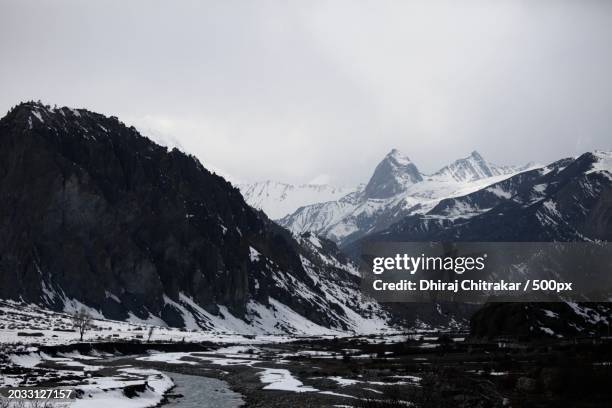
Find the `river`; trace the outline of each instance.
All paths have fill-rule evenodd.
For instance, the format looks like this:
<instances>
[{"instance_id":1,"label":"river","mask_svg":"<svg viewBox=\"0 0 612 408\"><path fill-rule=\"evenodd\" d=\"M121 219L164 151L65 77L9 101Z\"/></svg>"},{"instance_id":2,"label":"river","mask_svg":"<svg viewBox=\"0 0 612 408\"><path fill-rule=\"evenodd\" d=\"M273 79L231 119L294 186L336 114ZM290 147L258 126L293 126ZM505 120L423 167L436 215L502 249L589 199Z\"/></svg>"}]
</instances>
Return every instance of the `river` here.
<instances>
[{"instance_id":1,"label":"river","mask_svg":"<svg viewBox=\"0 0 612 408\"><path fill-rule=\"evenodd\" d=\"M172 391L173 394L180 394L184 397L170 399L169 403L164 405L164 407L188 408L237 408L244 404L240 394L233 392L225 381L220 380L213 378L165 372L165 374L171 377L176 386Z\"/></svg>"}]
</instances>

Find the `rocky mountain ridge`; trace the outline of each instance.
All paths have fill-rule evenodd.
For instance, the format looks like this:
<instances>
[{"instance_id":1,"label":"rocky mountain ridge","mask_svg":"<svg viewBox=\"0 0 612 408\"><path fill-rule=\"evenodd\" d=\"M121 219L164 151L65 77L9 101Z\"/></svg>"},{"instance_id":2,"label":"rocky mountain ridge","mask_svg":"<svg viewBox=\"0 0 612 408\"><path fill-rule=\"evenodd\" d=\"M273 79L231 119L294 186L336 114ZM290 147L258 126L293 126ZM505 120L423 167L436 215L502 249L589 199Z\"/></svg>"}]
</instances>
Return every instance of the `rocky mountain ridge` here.
<instances>
[{"instance_id":1,"label":"rocky mountain ridge","mask_svg":"<svg viewBox=\"0 0 612 408\"><path fill-rule=\"evenodd\" d=\"M344 250L355 255L366 241L451 242L584 242L605 243L612 240L612 152L596 151L583 154L576 158L565 158L543 167L523 172L492 184L472 193L442 200L427 213L409 215L388 228L349 245ZM512 336L537 337L553 337L598 336L607 334L612 323L612 309L608 303L578 303L569 301L553 303L492 303L486 305L471 317L471 333L479 337ZM570 275L558 276L559 282L573 281L571 274L578 270L569 270ZM602 258L581 260L581 266L595 261L601 266ZM559 274L558 270L550 270L551 274Z\"/></svg>"},{"instance_id":2,"label":"rocky mountain ridge","mask_svg":"<svg viewBox=\"0 0 612 408\"><path fill-rule=\"evenodd\" d=\"M286 231L246 204L239 191L224 179L208 171L193 157L155 144L118 120L81 109L54 108L38 103L22 103L10 111L0 122L0 297L34 303L57 310L72 311L85 305L92 313L110 318L191 328L230 327L239 332L326 332L386 328L387 317L378 304L361 297L353 267L333 254L329 244L316 246L314 238L296 240Z\"/></svg>"},{"instance_id":3,"label":"rocky mountain ridge","mask_svg":"<svg viewBox=\"0 0 612 408\"><path fill-rule=\"evenodd\" d=\"M561 241L565 242L602 240L609 242L612 238L612 152L596 151L586 153L576 158L562 159L541 168L523 172L466 195L443 200L426 213L413 215L404 219L377 235L372 235L369 239L381 238L402 240L509 241Z\"/></svg>"},{"instance_id":4,"label":"rocky mountain ridge","mask_svg":"<svg viewBox=\"0 0 612 408\"><path fill-rule=\"evenodd\" d=\"M536 166L537 165L517 166L500 166L487 162L478 152L473 152L467 157L456 161L431 175L421 173L411 160L394 148L378 165L369 181L364 188L351 193L337 200L313 204L299 208L294 213L284 217L277 222L296 234L311 231L336 241L339 245L344 246L365 236L382 230L410 215L426 213L444 199L461 196L481 189L489 185Z\"/></svg>"}]
</instances>

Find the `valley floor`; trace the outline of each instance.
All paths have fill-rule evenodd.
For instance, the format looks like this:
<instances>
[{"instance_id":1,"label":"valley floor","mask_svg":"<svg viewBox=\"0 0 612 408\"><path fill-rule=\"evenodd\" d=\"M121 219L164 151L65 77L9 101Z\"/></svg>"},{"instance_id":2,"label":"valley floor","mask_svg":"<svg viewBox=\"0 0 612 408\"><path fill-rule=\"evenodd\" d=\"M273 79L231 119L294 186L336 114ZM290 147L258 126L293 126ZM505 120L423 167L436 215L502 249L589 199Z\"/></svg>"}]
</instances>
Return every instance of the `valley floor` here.
<instances>
[{"instance_id":1,"label":"valley floor","mask_svg":"<svg viewBox=\"0 0 612 408\"><path fill-rule=\"evenodd\" d=\"M0 397L0 407L31 408L69 407L74 408L142 408L160 406L184 408L287 407L296 408L319 407L389 408L404 407L429 408L542 407L609 407L612 399L612 338L556 339L524 341L510 338L476 342L460 332L421 331L364 335L299 336L295 335L260 336L215 332L191 331L158 327L149 333L150 325L96 320L96 328L85 333L84 343L70 325L70 316L23 306L17 308L6 302L0 309L0 390L5 397L8 390L20 387L75 390L77 398L67 401L9 401Z\"/></svg>"},{"instance_id":2,"label":"valley floor","mask_svg":"<svg viewBox=\"0 0 612 408\"><path fill-rule=\"evenodd\" d=\"M45 388L65 387L78 390L78 399L65 403L55 403L51 406L135 408L163 405L182 408L201 407L229 408L240 407L406 407L608 407L612 398L612 342L608 339L580 341L534 343L500 342L468 342L457 335L426 333L392 336L363 336L340 338L296 338L292 341L264 342L254 339L248 344L180 343L145 342L85 343L67 345L31 347L21 352L9 352L2 364L1 387L34 386Z\"/></svg>"}]
</instances>

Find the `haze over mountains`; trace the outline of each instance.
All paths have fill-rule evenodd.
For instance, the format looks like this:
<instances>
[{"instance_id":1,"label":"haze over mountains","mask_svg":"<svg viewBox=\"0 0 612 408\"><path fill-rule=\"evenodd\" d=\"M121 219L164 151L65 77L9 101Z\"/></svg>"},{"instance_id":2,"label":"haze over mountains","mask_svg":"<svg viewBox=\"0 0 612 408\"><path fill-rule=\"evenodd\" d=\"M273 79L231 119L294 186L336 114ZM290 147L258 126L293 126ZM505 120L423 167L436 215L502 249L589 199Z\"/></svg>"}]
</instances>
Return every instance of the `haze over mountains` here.
<instances>
[{"instance_id":1,"label":"haze over mountains","mask_svg":"<svg viewBox=\"0 0 612 408\"><path fill-rule=\"evenodd\" d=\"M476 150L464 158L459 159L430 175L421 173L415 163L395 148L377 165L367 184L337 200L317 203L299 208L293 213L277 221L295 234L312 231L325 236L343 245L356 240L364 236L384 229L408 215L427 212L443 199L467 194L473 192L525 170L536 166L532 164L520 166L502 166L487 162Z\"/></svg>"}]
</instances>

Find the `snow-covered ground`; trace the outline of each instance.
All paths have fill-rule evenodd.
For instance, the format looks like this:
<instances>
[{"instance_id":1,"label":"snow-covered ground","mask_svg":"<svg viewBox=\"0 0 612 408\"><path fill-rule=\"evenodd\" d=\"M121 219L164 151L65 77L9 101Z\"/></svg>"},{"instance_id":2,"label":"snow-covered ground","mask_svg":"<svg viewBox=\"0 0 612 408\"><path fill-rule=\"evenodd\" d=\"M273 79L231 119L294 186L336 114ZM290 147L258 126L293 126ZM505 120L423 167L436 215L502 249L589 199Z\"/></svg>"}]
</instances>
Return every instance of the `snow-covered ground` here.
<instances>
[{"instance_id":1,"label":"snow-covered ground","mask_svg":"<svg viewBox=\"0 0 612 408\"><path fill-rule=\"evenodd\" d=\"M361 335L351 331L341 332L322 328L321 333L273 334L254 334L237 331L192 329L177 328L140 323L125 322L94 317L91 321L91 328L86 331L82 341L87 342L148 341L149 330L153 327L151 342L210 342L218 344L246 344L251 345L277 343L283 343L300 339L328 339L340 337L349 337L375 343L380 341L391 342L400 342L428 331L427 327L412 330L412 334L405 334L405 332L384 327L377 331L362 330ZM0 299L0 345L13 348L21 346L25 347L33 345L60 345L80 342L79 334L73 327L73 319L71 314L52 311L34 305Z\"/></svg>"},{"instance_id":2,"label":"snow-covered ground","mask_svg":"<svg viewBox=\"0 0 612 408\"><path fill-rule=\"evenodd\" d=\"M192 331L156 327L150 343L144 343L138 355L125 355L115 350L121 344L139 344L150 326L96 319L92 320L93 328L84 336L91 348L87 354L76 351L57 351L65 349L42 347L52 345L68 345L79 341L78 333L72 331L70 316L29 306L14 307L18 305L4 301L0 313L0 373L0 387L16 387L45 386L76 390L77 398L69 401L59 401L57 406L105 408L143 408L157 406L174 384L171 377L159 369L159 365L200 368L206 370L216 369L225 375L230 367L247 367L253 371L262 391L268 392L281 391L295 393L305 392L351 399L356 397L322 387L305 384L296 374L295 358L315 361L344 360L347 354L356 359L376 357L358 348L351 349L331 350L323 346L317 348L316 341L335 341L333 336L318 337L278 336L244 336L235 334ZM329 377L308 377L308 382L322 378L343 387L348 385L383 386L418 383L416 377L407 381L393 378L383 381L348 379L333 375ZM370 344L401 342L424 338L419 334L418 333L352 337L357 343ZM186 352L155 351L155 347L167 347L169 342L182 347L191 341L195 346L204 341L212 343L204 351ZM309 350L288 346L288 341L315 341ZM101 351L108 342L115 345L114 352ZM281 352L286 347L294 351Z\"/></svg>"},{"instance_id":3,"label":"snow-covered ground","mask_svg":"<svg viewBox=\"0 0 612 408\"><path fill-rule=\"evenodd\" d=\"M157 370L134 367L114 367L110 368L100 365L96 365L96 361L102 361L111 356L98 353L94 356L75 353L54 356L38 351L31 351L25 354L21 353L8 354L8 361L0 364L2 375L0 375L0 387L26 387L37 386L48 389L61 389L72 390L74 394L67 400L53 400L55 406L68 406L72 408L145 408L155 406L162 402L165 394L174 384L168 376ZM15 407L21 406L14 402Z\"/></svg>"},{"instance_id":4,"label":"snow-covered ground","mask_svg":"<svg viewBox=\"0 0 612 408\"><path fill-rule=\"evenodd\" d=\"M31 344L40 344L53 345L74 343L79 341L79 334L74 328L71 314L54 312L32 305L3 300L0 303L0 344L8 345ZM200 329L191 330L151 325L144 323L139 324L98 318L92 318L92 329L85 332L84 341L140 341L147 338L149 329L153 327L152 340L167 342L201 342L208 341L218 343L249 343L282 342L297 338L289 335L254 335L218 330L205 331Z\"/></svg>"}]
</instances>

